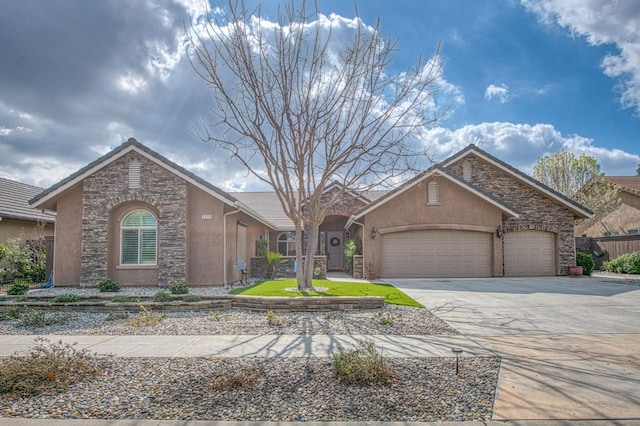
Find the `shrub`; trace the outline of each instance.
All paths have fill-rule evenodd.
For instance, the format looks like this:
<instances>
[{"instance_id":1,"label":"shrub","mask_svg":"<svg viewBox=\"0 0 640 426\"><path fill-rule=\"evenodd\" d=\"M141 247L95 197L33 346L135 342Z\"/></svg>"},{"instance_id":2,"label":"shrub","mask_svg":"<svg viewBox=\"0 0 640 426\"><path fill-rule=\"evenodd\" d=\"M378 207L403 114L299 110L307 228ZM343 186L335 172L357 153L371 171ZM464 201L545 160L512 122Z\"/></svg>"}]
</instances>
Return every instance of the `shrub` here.
<instances>
[{"instance_id":1,"label":"shrub","mask_svg":"<svg viewBox=\"0 0 640 426\"><path fill-rule=\"evenodd\" d=\"M14 299L14 302L26 302L28 299L26 295L20 295Z\"/></svg>"},{"instance_id":2,"label":"shrub","mask_svg":"<svg viewBox=\"0 0 640 426\"><path fill-rule=\"evenodd\" d=\"M78 350L71 344L59 342L53 344L45 338L39 336L35 341L35 345L25 354L14 354L0 364L0 394L13 394L17 396L27 397L49 391L62 391L68 389L71 385L94 378L104 369L104 359L91 354L86 350Z\"/></svg>"},{"instance_id":3,"label":"shrub","mask_svg":"<svg viewBox=\"0 0 640 426\"><path fill-rule=\"evenodd\" d=\"M383 325L388 326L394 325L396 318L394 314L387 312L379 312L375 314L375 316L379 324Z\"/></svg>"},{"instance_id":4,"label":"shrub","mask_svg":"<svg viewBox=\"0 0 640 426\"><path fill-rule=\"evenodd\" d=\"M7 294L10 295L23 295L27 293L29 289L29 284L26 282L22 280L17 280L12 283L12 284L8 290L7 289Z\"/></svg>"},{"instance_id":5,"label":"shrub","mask_svg":"<svg viewBox=\"0 0 640 426\"><path fill-rule=\"evenodd\" d=\"M186 294L189 292L188 283L184 281L175 281L177 282L173 282L169 285L169 289L171 293L172 294Z\"/></svg>"},{"instance_id":6,"label":"shrub","mask_svg":"<svg viewBox=\"0 0 640 426\"><path fill-rule=\"evenodd\" d=\"M362 255L362 242L359 237L355 237L345 241L344 246L344 261L345 267L348 273L353 274L353 255Z\"/></svg>"},{"instance_id":7,"label":"shrub","mask_svg":"<svg viewBox=\"0 0 640 426\"><path fill-rule=\"evenodd\" d=\"M55 296L52 300L53 302L58 303L72 303L77 302L81 299L78 295L74 294L62 294Z\"/></svg>"},{"instance_id":8,"label":"shrub","mask_svg":"<svg viewBox=\"0 0 640 426\"><path fill-rule=\"evenodd\" d=\"M274 279L276 274L278 265L287 263L289 261L286 259L282 259L283 255L281 253L268 251L262 258L266 268L267 277L272 280Z\"/></svg>"},{"instance_id":9,"label":"shrub","mask_svg":"<svg viewBox=\"0 0 640 426\"><path fill-rule=\"evenodd\" d=\"M346 384L365 385L377 383L382 383L387 384L393 382L396 376L390 364L377 350L373 342L361 342L358 348L347 350L340 349L339 352L333 355L333 366L334 374L338 380Z\"/></svg>"},{"instance_id":10,"label":"shrub","mask_svg":"<svg viewBox=\"0 0 640 426\"><path fill-rule=\"evenodd\" d=\"M44 238L40 238L24 242L23 236L9 240L4 253L9 265L9 270L12 274L21 276L28 281L39 283L45 281L46 258Z\"/></svg>"},{"instance_id":11,"label":"shrub","mask_svg":"<svg viewBox=\"0 0 640 426\"><path fill-rule=\"evenodd\" d=\"M191 294L187 294L183 296L183 301L186 302L191 303L195 302L199 302L203 299L198 295Z\"/></svg>"},{"instance_id":12,"label":"shrub","mask_svg":"<svg viewBox=\"0 0 640 426\"><path fill-rule=\"evenodd\" d=\"M0 321L19 319L24 313L24 309L20 307L12 307L4 311L0 312Z\"/></svg>"},{"instance_id":13,"label":"shrub","mask_svg":"<svg viewBox=\"0 0 640 426\"><path fill-rule=\"evenodd\" d=\"M256 256L259 257L264 257L269 250L269 242L268 240L261 237L256 243Z\"/></svg>"},{"instance_id":14,"label":"shrub","mask_svg":"<svg viewBox=\"0 0 640 426\"><path fill-rule=\"evenodd\" d=\"M116 282L109 279L104 279L100 281L99 281L97 285L98 290L101 292L118 292L120 289L120 285Z\"/></svg>"},{"instance_id":15,"label":"shrub","mask_svg":"<svg viewBox=\"0 0 640 426\"><path fill-rule=\"evenodd\" d=\"M577 266L581 266L583 269L583 275L587 275L589 276L592 274L595 267L595 263L591 254L580 252L576 252L576 262Z\"/></svg>"},{"instance_id":16,"label":"shrub","mask_svg":"<svg viewBox=\"0 0 640 426\"><path fill-rule=\"evenodd\" d=\"M154 314L145 308L142 303L138 303L140 310L139 314L134 318L132 320L130 324L138 327L147 326L152 327L158 324L164 317L160 314Z\"/></svg>"},{"instance_id":17,"label":"shrub","mask_svg":"<svg viewBox=\"0 0 640 426\"><path fill-rule=\"evenodd\" d=\"M154 294L153 299L156 302L168 302L172 301L172 298L170 294L164 291L159 291Z\"/></svg>"},{"instance_id":18,"label":"shrub","mask_svg":"<svg viewBox=\"0 0 640 426\"><path fill-rule=\"evenodd\" d=\"M212 384L213 389L217 391L231 390L236 389L253 387L263 376L263 373L251 370L245 367L246 368L223 368L223 370L218 373Z\"/></svg>"},{"instance_id":19,"label":"shrub","mask_svg":"<svg viewBox=\"0 0 640 426\"><path fill-rule=\"evenodd\" d=\"M284 320L272 311L268 311L267 314L267 321L269 325L274 326L283 326L284 324Z\"/></svg>"},{"instance_id":20,"label":"shrub","mask_svg":"<svg viewBox=\"0 0 640 426\"><path fill-rule=\"evenodd\" d=\"M608 262L603 262L603 268L607 271L619 273L636 274L640 274L640 252L634 252L632 253L624 254Z\"/></svg>"},{"instance_id":21,"label":"shrub","mask_svg":"<svg viewBox=\"0 0 640 426\"><path fill-rule=\"evenodd\" d=\"M124 320L129 318L129 313L125 311L120 311L122 312L109 312L105 318L105 321L111 321Z\"/></svg>"},{"instance_id":22,"label":"shrub","mask_svg":"<svg viewBox=\"0 0 640 426\"><path fill-rule=\"evenodd\" d=\"M23 313L18 324L19 326L26 327L40 328L57 324L64 324L71 318L71 314L63 314L59 313L49 314L43 310L29 309Z\"/></svg>"}]
</instances>

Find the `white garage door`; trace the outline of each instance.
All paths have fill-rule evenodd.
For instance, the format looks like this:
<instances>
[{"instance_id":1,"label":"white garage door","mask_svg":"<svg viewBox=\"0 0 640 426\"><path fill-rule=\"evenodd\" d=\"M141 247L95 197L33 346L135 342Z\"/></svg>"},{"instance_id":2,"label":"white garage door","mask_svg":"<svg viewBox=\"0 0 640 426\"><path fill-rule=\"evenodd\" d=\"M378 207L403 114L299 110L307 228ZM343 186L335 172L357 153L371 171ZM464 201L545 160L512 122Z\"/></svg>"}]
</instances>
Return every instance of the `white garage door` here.
<instances>
[{"instance_id":1,"label":"white garage door","mask_svg":"<svg viewBox=\"0 0 640 426\"><path fill-rule=\"evenodd\" d=\"M505 276L551 276L555 275L556 256L555 251L555 235L551 232L528 230L527 231L509 232L504 234L504 260Z\"/></svg>"},{"instance_id":2,"label":"white garage door","mask_svg":"<svg viewBox=\"0 0 640 426\"><path fill-rule=\"evenodd\" d=\"M491 277L491 260L492 256L491 243L492 234L468 231L446 230L427 230L386 234L382 236L382 264L381 273L383 277Z\"/></svg>"}]
</instances>

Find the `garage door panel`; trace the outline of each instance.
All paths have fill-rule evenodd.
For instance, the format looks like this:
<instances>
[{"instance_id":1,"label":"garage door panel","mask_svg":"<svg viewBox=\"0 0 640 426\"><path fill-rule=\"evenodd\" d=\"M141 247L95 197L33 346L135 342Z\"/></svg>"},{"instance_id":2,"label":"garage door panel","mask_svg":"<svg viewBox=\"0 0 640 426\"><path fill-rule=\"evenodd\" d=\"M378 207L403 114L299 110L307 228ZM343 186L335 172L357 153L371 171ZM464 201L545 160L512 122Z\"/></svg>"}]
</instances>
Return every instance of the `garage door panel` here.
<instances>
[{"instance_id":1,"label":"garage door panel","mask_svg":"<svg viewBox=\"0 0 640 426\"><path fill-rule=\"evenodd\" d=\"M555 234L549 232L533 230L510 232L504 234L504 260L505 276L551 276L555 275L556 265Z\"/></svg>"},{"instance_id":2,"label":"garage door panel","mask_svg":"<svg viewBox=\"0 0 640 426\"><path fill-rule=\"evenodd\" d=\"M491 277L491 260L492 256L491 243L492 234L468 231L450 230L427 230L387 234L382 236L382 246L383 256L381 275L387 277Z\"/></svg>"}]
</instances>

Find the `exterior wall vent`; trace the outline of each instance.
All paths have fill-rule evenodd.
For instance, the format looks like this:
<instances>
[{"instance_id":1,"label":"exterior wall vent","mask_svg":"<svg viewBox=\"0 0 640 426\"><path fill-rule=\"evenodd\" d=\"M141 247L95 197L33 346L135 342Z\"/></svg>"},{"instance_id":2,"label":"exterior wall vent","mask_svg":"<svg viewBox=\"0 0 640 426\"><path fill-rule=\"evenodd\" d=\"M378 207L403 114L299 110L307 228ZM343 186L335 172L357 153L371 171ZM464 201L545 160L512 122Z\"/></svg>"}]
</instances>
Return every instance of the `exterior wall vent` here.
<instances>
[{"instance_id":1,"label":"exterior wall vent","mask_svg":"<svg viewBox=\"0 0 640 426\"><path fill-rule=\"evenodd\" d=\"M141 171L141 164L137 160L133 160L129 165L129 189L135 189L140 188L141 176L140 177Z\"/></svg>"},{"instance_id":2,"label":"exterior wall vent","mask_svg":"<svg viewBox=\"0 0 640 426\"><path fill-rule=\"evenodd\" d=\"M472 165L470 161L469 160L465 160L462 165L463 169L463 179L468 182L472 182Z\"/></svg>"},{"instance_id":3,"label":"exterior wall vent","mask_svg":"<svg viewBox=\"0 0 640 426\"><path fill-rule=\"evenodd\" d=\"M430 205L436 205L440 204L439 195L439 186L437 181L433 180L429 182L427 189L428 194L427 197L427 204Z\"/></svg>"}]
</instances>

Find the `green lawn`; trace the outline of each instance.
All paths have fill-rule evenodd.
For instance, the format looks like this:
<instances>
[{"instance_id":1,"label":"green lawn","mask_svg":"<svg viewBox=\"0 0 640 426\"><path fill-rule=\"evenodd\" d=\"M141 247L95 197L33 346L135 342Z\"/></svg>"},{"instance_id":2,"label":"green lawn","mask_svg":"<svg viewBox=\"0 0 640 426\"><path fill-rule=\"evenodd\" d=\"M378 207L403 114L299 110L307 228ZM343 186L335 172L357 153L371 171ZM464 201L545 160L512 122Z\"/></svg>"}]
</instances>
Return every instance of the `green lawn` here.
<instances>
[{"instance_id":1,"label":"green lawn","mask_svg":"<svg viewBox=\"0 0 640 426\"><path fill-rule=\"evenodd\" d=\"M419 307L424 308L424 306L419 303L391 285L385 284L346 282L323 280L313 280L314 287L325 287L329 289L324 292L311 292L285 291L284 288L296 288L297 284L295 279L285 279L281 280L271 280L260 282L252 286L234 289L229 293L239 295L268 296L283 296L290 297L313 296L383 296L386 303L400 305Z\"/></svg>"}]
</instances>

